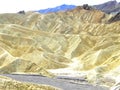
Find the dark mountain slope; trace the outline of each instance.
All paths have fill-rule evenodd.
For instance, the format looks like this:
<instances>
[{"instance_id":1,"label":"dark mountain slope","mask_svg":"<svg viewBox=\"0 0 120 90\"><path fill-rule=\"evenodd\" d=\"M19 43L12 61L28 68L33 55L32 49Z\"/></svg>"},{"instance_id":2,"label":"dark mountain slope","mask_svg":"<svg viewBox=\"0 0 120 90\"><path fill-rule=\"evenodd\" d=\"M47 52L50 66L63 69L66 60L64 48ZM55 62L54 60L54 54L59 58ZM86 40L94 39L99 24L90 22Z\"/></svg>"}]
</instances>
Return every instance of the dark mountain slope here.
<instances>
[{"instance_id":1,"label":"dark mountain slope","mask_svg":"<svg viewBox=\"0 0 120 90\"><path fill-rule=\"evenodd\" d=\"M109 1L105 3L97 5L92 6L99 10L101 10L107 13L118 13L120 10L120 3L119 3L115 0L113 1Z\"/></svg>"}]
</instances>

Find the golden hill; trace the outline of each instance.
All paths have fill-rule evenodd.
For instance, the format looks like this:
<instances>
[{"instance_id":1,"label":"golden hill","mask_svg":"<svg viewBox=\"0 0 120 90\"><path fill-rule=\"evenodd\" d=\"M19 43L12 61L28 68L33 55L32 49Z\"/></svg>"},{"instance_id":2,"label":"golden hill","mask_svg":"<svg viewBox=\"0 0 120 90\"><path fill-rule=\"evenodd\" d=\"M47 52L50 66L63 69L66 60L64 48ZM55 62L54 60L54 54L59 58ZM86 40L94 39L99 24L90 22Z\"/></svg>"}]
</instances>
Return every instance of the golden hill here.
<instances>
[{"instance_id":1,"label":"golden hill","mask_svg":"<svg viewBox=\"0 0 120 90\"><path fill-rule=\"evenodd\" d=\"M31 12L25 14L1 14L0 17L0 73L19 73L40 74L48 76L57 75L54 73L54 69L59 75L59 69L67 70L76 71L80 73L84 73L87 79L91 82L102 84L106 85L111 86L117 82L120 82L120 81L117 81L120 76L120 48L120 21L114 22L107 25L108 20L113 16L109 15L97 10L86 10L79 7L72 11L53 13L46 14L42 14ZM111 82L108 82L110 78Z\"/></svg>"}]
</instances>

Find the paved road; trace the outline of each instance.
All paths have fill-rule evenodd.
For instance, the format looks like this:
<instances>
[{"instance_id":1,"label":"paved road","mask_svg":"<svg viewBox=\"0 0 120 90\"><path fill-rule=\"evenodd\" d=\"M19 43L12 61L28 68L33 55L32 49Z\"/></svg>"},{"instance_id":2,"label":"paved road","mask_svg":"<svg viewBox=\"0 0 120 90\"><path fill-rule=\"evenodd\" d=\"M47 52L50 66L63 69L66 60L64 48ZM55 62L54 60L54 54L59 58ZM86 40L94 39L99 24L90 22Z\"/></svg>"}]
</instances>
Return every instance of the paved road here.
<instances>
[{"instance_id":1,"label":"paved road","mask_svg":"<svg viewBox=\"0 0 120 90\"><path fill-rule=\"evenodd\" d=\"M69 80L65 80L58 78L60 79L53 79L46 77L35 75L19 75L13 74L15 75L7 74L1 74L3 75L14 79L19 81L28 82L40 84L45 84L54 86L60 88L64 90L110 90L108 88L97 86L93 86L89 84L79 84L81 83L78 84L69 82Z\"/></svg>"}]
</instances>

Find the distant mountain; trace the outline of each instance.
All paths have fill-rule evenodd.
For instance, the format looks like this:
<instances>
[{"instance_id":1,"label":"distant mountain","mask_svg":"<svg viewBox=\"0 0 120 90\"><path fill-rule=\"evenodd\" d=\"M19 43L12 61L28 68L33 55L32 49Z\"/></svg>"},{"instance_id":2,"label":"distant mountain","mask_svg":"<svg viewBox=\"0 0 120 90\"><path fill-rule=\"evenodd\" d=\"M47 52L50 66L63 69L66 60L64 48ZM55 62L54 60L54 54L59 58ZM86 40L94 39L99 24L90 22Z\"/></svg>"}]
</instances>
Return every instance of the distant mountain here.
<instances>
[{"instance_id":1,"label":"distant mountain","mask_svg":"<svg viewBox=\"0 0 120 90\"><path fill-rule=\"evenodd\" d=\"M102 10L103 12L110 13L116 13L120 12L120 2L118 2L116 0L110 1L109 1L105 3L97 5L92 6L99 10Z\"/></svg>"},{"instance_id":2,"label":"distant mountain","mask_svg":"<svg viewBox=\"0 0 120 90\"><path fill-rule=\"evenodd\" d=\"M115 1L117 0L113 0L111 1L105 2L105 3L91 6L91 8L94 8L102 11L106 13L115 13L115 14L119 12L120 12L120 2ZM45 14L47 13L56 12L63 11L72 10L76 8L78 6L72 5L68 5L64 4L53 8L50 8L39 10L37 12ZM88 5L86 4L85 4L82 6L84 9L84 5Z\"/></svg>"},{"instance_id":3,"label":"distant mountain","mask_svg":"<svg viewBox=\"0 0 120 90\"><path fill-rule=\"evenodd\" d=\"M45 13L55 12L62 11L64 11L71 10L77 7L74 5L69 5L63 4L63 5L55 7L56 8L50 8L39 10L38 12L46 14Z\"/></svg>"}]
</instances>

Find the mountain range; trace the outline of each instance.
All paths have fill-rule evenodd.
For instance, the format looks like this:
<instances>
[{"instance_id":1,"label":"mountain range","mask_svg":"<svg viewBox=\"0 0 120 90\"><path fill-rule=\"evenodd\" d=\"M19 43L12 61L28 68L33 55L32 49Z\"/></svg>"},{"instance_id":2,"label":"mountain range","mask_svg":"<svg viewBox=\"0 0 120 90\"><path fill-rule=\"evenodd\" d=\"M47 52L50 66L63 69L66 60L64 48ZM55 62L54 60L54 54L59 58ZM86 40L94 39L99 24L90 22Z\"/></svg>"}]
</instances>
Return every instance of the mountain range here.
<instances>
[{"instance_id":1,"label":"mountain range","mask_svg":"<svg viewBox=\"0 0 120 90\"><path fill-rule=\"evenodd\" d=\"M90 6L96 9L100 10L107 13L115 13L120 12L120 2L118 2L116 0L110 1L109 1L102 4ZM78 6L73 5L69 5L63 4L63 5L52 8L44 9L36 11L44 14L54 12L65 11L74 9Z\"/></svg>"},{"instance_id":2,"label":"mountain range","mask_svg":"<svg viewBox=\"0 0 120 90\"><path fill-rule=\"evenodd\" d=\"M38 12L46 14L47 13L53 12L64 11L71 10L77 7L74 5L69 5L63 4L63 5L55 7L56 8L51 8L40 10Z\"/></svg>"},{"instance_id":3,"label":"mountain range","mask_svg":"<svg viewBox=\"0 0 120 90\"><path fill-rule=\"evenodd\" d=\"M112 0L114 1L110 1L99 5L95 5L92 7L95 7L97 9L107 13L115 13L120 12L120 2L115 1L117 0Z\"/></svg>"}]
</instances>

